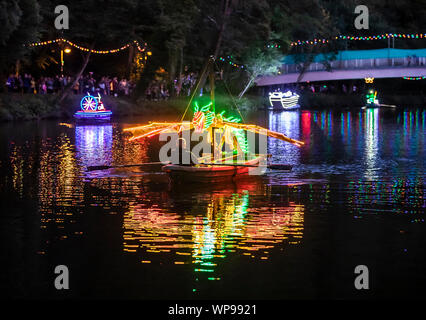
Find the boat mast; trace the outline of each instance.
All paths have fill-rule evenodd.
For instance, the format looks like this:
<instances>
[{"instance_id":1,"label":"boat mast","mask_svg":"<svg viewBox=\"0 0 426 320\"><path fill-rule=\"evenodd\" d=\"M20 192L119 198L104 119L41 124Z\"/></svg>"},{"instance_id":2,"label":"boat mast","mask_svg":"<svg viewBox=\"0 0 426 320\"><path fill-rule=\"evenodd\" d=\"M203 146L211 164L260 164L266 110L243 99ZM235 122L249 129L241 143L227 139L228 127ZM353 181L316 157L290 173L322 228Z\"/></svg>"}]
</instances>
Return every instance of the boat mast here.
<instances>
[{"instance_id":1,"label":"boat mast","mask_svg":"<svg viewBox=\"0 0 426 320\"><path fill-rule=\"evenodd\" d=\"M212 111L215 112L215 80L214 65L212 62L210 65L209 75L210 81L211 94L210 92L211 97L212 107Z\"/></svg>"},{"instance_id":2,"label":"boat mast","mask_svg":"<svg viewBox=\"0 0 426 320\"><path fill-rule=\"evenodd\" d=\"M214 57L211 56L209 60L210 62L207 72L209 77L210 83L210 97L212 105L212 112L216 113L215 112L215 95L214 90L215 92L214 73ZM209 129L209 134L211 142L213 149L213 155L215 155L217 151L216 149L217 147L214 138L214 125L212 125Z\"/></svg>"}]
</instances>

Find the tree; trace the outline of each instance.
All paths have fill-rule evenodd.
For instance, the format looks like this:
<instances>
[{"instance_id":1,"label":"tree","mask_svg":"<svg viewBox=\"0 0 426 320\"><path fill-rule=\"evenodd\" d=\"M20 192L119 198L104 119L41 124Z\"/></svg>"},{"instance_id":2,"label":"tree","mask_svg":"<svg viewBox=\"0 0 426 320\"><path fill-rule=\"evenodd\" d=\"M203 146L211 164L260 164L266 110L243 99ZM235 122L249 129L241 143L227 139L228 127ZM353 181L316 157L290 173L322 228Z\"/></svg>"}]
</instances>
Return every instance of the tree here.
<instances>
[{"instance_id":1,"label":"tree","mask_svg":"<svg viewBox=\"0 0 426 320\"><path fill-rule=\"evenodd\" d=\"M242 97L251 86L254 85L256 79L260 76L265 76L277 73L282 64L282 60L283 56L274 48L252 47L246 54L243 58L244 66L245 73L247 74L247 80L246 84L238 96L238 98L242 98Z\"/></svg>"},{"instance_id":2,"label":"tree","mask_svg":"<svg viewBox=\"0 0 426 320\"><path fill-rule=\"evenodd\" d=\"M133 40L134 32L134 27L128 17L132 16L132 12L137 6L137 0L64 0L62 4L67 5L69 10L70 18L70 29L63 31L63 36L74 42L81 44L87 48L92 50L94 49L101 50L108 47L122 45ZM80 68L75 76L73 84L64 91L60 99L61 102L71 91L71 89L82 75L90 59L91 53L90 51L84 54L82 63ZM51 5L53 11L55 5L52 0Z\"/></svg>"},{"instance_id":3,"label":"tree","mask_svg":"<svg viewBox=\"0 0 426 320\"><path fill-rule=\"evenodd\" d=\"M0 72L3 73L9 70L11 64L19 66L19 61L30 53L30 49L24 44L38 40L41 20L39 3L35 0L0 0L0 22L2 27L0 33ZM19 70L15 70L15 72L19 72Z\"/></svg>"},{"instance_id":4,"label":"tree","mask_svg":"<svg viewBox=\"0 0 426 320\"><path fill-rule=\"evenodd\" d=\"M169 64L169 80L172 81L175 79L178 63L179 65L179 74L182 74L183 54L183 48L185 47L187 35L189 33L192 26L192 22L194 17L198 11L194 1L192 0L184 0L178 2L174 0L160 0L159 4L161 8L161 12L158 21L159 25L159 29L167 35L165 46L168 50Z\"/></svg>"}]
</instances>

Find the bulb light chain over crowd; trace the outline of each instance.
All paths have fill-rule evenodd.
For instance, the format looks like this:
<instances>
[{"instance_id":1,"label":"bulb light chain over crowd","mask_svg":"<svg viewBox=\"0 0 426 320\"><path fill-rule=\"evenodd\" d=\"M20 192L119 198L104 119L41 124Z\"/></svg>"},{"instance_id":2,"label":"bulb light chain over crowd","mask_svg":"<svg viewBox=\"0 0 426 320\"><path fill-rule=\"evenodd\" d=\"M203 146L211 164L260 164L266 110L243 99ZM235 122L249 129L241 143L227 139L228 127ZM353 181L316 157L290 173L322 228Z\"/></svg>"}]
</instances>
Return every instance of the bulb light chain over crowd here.
<instances>
[{"instance_id":1,"label":"bulb light chain over crowd","mask_svg":"<svg viewBox=\"0 0 426 320\"><path fill-rule=\"evenodd\" d=\"M144 46L141 46L139 42L135 40L131 43L129 43L119 48L106 50L96 50L83 47L76 44L66 39L62 38L52 40L32 43L27 46L32 47L43 46L58 43L65 43L82 51L89 52L89 51L96 54L110 54L119 52L129 48L132 44L135 44L137 48L140 52L145 52L147 47L147 43L144 43Z\"/></svg>"},{"instance_id":2,"label":"bulb light chain over crowd","mask_svg":"<svg viewBox=\"0 0 426 320\"><path fill-rule=\"evenodd\" d=\"M426 33L407 34L387 33L379 35L371 36L354 36L340 35L335 37L331 39L324 39L304 40L305 41L298 40L290 44L291 46L295 46L308 44L312 45L329 43L332 40L379 40L393 38L416 39L421 39L426 38Z\"/></svg>"}]
</instances>

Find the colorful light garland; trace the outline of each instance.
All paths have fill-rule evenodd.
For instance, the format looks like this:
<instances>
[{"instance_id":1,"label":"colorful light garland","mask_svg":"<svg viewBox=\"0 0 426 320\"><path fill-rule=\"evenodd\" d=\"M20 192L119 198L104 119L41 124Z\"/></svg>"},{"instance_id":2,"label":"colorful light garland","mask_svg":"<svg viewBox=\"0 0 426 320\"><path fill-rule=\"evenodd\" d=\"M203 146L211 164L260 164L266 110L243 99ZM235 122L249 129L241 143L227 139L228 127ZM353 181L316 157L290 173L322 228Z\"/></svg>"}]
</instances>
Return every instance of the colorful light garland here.
<instances>
[{"instance_id":1,"label":"colorful light garland","mask_svg":"<svg viewBox=\"0 0 426 320\"><path fill-rule=\"evenodd\" d=\"M229 64L233 66L234 67L243 69L244 67L245 66L236 63L231 60L232 58L232 56L227 56L227 58L225 58L221 56L221 57L217 58L221 61Z\"/></svg>"},{"instance_id":2,"label":"colorful light garland","mask_svg":"<svg viewBox=\"0 0 426 320\"><path fill-rule=\"evenodd\" d=\"M422 80L426 79L426 76L421 76L419 77L403 77L403 79L408 80Z\"/></svg>"},{"instance_id":3,"label":"colorful light garland","mask_svg":"<svg viewBox=\"0 0 426 320\"><path fill-rule=\"evenodd\" d=\"M76 44L66 39L62 38L40 42L31 43L26 46L32 47L43 46L52 44L57 43L65 43L69 45L82 51L89 52L97 54L110 54L119 52L129 48L133 43L140 52L145 52L147 47L147 45L145 42L143 48L137 40L135 40L131 43L129 43L119 48L106 50L96 50L87 48ZM149 52L148 55L150 55Z\"/></svg>"},{"instance_id":4,"label":"colorful light garland","mask_svg":"<svg viewBox=\"0 0 426 320\"><path fill-rule=\"evenodd\" d=\"M335 37L331 39L324 39L304 40L305 41L298 40L290 44L291 46L295 46L308 44L312 45L329 43L332 40L367 40L365 41L372 40L379 40L393 38L419 39L426 38L426 33L407 34L388 33L384 34L371 36L356 36L340 35Z\"/></svg>"},{"instance_id":5,"label":"colorful light garland","mask_svg":"<svg viewBox=\"0 0 426 320\"><path fill-rule=\"evenodd\" d=\"M268 48L281 48L281 45L275 44L269 44L265 46Z\"/></svg>"}]
</instances>

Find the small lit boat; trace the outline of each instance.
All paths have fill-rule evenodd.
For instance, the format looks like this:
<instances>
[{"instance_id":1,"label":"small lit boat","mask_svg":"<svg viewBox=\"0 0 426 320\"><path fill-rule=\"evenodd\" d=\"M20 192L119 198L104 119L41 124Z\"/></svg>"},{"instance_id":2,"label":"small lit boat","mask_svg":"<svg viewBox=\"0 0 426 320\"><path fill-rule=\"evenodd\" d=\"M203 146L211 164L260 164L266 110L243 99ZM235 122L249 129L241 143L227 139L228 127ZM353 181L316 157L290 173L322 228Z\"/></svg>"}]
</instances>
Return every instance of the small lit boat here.
<instances>
[{"instance_id":1,"label":"small lit boat","mask_svg":"<svg viewBox=\"0 0 426 320\"><path fill-rule=\"evenodd\" d=\"M276 92L270 92L269 95L269 99L271 108L275 110L290 110L297 109L300 107L298 103L299 99L299 95L290 91L284 92L278 91L274 91Z\"/></svg>"},{"instance_id":2,"label":"small lit boat","mask_svg":"<svg viewBox=\"0 0 426 320\"><path fill-rule=\"evenodd\" d=\"M88 92L87 96L83 97L80 103L81 110L75 112L74 117L78 120L99 120L106 121L111 119L112 113L110 110L106 110L99 93L97 97L90 95Z\"/></svg>"},{"instance_id":3,"label":"small lit boat","mask_svg":"<svg viewBox=\"0 0 426 320\"><path fill-rule=\"evenodd\" d=\"M370 90L368 94L366 96L366 103L365 108L376 108L380 107L380 103L378 99L377 98L377 91Z\"/></svg>"},{"instance_id":4,"label":"small lit boat","mask_svg":"<svg viewBox=\"0 0 426 320\"><path fill-rule=\"evenodd\" d=\"M208 183L228 181L234 181L238 179L250 176L250 170L259 170L259 164L266 164L266 160L267 156L263 155L258 155L251 159L242 163L224 163L223 165L219 163L211 164L199 164L191 166L180 165L174 164L170 164L163 166L162 170L168 173L173 182L193 182Z\"/></svg>"}]
</instances>

